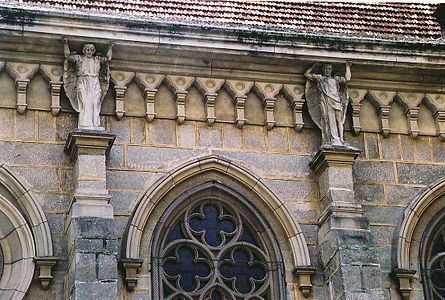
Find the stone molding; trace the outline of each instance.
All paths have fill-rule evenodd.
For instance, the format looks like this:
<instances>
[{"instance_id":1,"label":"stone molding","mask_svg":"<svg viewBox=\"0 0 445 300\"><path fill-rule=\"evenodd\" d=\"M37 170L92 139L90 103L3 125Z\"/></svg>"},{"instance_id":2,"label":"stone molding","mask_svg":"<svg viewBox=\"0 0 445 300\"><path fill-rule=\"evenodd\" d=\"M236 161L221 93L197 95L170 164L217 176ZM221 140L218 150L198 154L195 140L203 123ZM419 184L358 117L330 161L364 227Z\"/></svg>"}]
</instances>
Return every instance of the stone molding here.
<instances>
[{"instance_id":1,"label":"stone molding","mask_svg":"<svg viewBox=\"0 0 445 300\"><path fill-rule=\"evenodd\" d=\"M103 155L108 156L110 152L116 136L110 132L103 130L76 129L69 133L64 149L65 153L69 156L71 160L75 160L80 152L84 150L96 150L103 154Z\"/></svg>"},{"instance_id":2,"label":"stone molding","mask_svg":"<svg viewBox=\"0 0 445 300\"><path fill-rule=\"evenodd\" d=\"M138 203L128 223L128 232L126 237L123 241L122 249L123 255L122 259L141 259L140 253L143 231L150 216L154 209L161 201L163 196L174 186L195 175L201 174L210 171L215 171L232 178L242 183L248 188L258 195L270 209L276 217L278 222L282 225L292 252L292 257L294 266L311 266L311 262L307 245L305 241L304 235L300 227L291 216L287 208L285 203L275 196L273 192L261 181L261 179L245 168L238 165L232 161L226 159L215 155L198 158L174 169L159 179L146 190L138 201Z\"/></svg>"},{"instance_id":3,"label":"stone molding","mask_svg":"<svg viewBox=\"0 0 445 300\"><path fill-rule=\"evenodd\" d=\"M6 62L6 69L12 78L13 77L15 79L16 87L17 107L18 113L22 114L26 111L27 105L27 89L31 78L36 74L39 69L39 64L34 64L22 63Z\"/></svg>"},{"instance_id":4,"label":"stone molding","mask_svg":"<svg viewBox=\"0 0 445 300\"><path fill-rule=\"evenodd\" d=\"M58 259L53 257L35 257L34 260L39 270L39 274L38 278L40 282L41 286L43 290L47 290L51 281L53 278L52 274L52 270L53 266L57 263Z\"/></svg>"},{"instance_id":5,"label":"stone molding","mask_svg":"<svg viewBox=\"0 0 445 300\"><path fill-rule=\"evenodd\" d=\"M165 77L164 75L139 73L136 73L134 78L139 87L144 90L145 108L145 113L147 122L152 122L156 116L155 109L155 98L158 91L158 87L160 86L163 81Z\"/></svg>"},{"instance_id":6,"label":"stone molding","mask_svg":"<svg viewBox=\"0 0 445 300\"><path fill-rule=\"evenodd\" d=\"M125 280L128 291L132 292L136 286L138 278L137 277L137 273L141 266L143 262L143 259L130 259L126 258L128 259L122 259L120 260L121 264L125 270L125 276L124 280Z\"/></svg>"},{"instance_id":7,"label":"stone molding","mask_svg":"<svg viewBox=\"0 0 445 300\"><path fill-rule=\"evenodd\" d=\"M396 268L393 272L393 276L397 278L399 282L399 289L403 300L409 300L412 289L411 285L411 281L414 276L416 272L415 270L401 269Z\"/></svg>"},{"instance_id":8,"label":"stone molding","mask_svg":"<svg viewBox=\"0 0 445 300\"><path fill-rule=\"evenodd\" d=\"M0 195L0 212L7 218L0 220L2 228L0 231L0 244L3 251L4 267L3 273L0 282L0 299L22 299L27 291L32 281L35 267L33 262L33 258L36 254L35 243L30 229L25 219L14 205L6 199ZM6 233L2 230L8 230ZM15 232L15 234L10 233Z\"/></svg>"},{"instance_id":9,"label":"stone molding","mask_svg":"<svg viewBox=\"0 0 445 300\"><path fill-rule=\"evenodd\" d=\"M355 160L361 152L360 150L354 147L350 147L329 145L323 145L317 152L309 164L310 168L314 171L316 176L317 176L322 172L329 166L352 166Z\"/></svg>"},{"instance_id":10,"label":"stone molding","mask_svg":"<svg viewBox=\"0 0 445 300\"><path fill-rule=\"evenodd\" d=\"M51 111L54 116L58 115L61 109L60 98L60 90L63 83L61 79L63 72L63 68L59 66L55 65L40 65L40 69L42 73L50 85L51 93Z\"/></svg>"},{"instance_id":11,"label":"stone molding","mask_svg":"<svg viewBox=\"0 0 445 300\"><path fill-rule=\"evenodd\" d=\"M215 123L216 119L215 106L216 97L218 96L218 92L221 88L225 81L224 79L208 78L202 78L198 77L195 82L196 82L198 89L202 94L205 97L204 100L206 108L206 120L208 125L211 126Z\"/></svg>"},{"instance_id":12,"label":"stone molding","mask_svg":"<svg viewBox=\"0 0 445 300\"><path fill-rule=\"evenodd\" d=\"M310 295L312 291L313 285L311 279L316 270L316 268L314 267L302 266L298 266L294 268L294 273L298 278L299 284L299 288L303 296L303 297L308 298Z\"/></svg>"},{"instance_id":13,"label":"stone molding","mask_svg":"<svg viewBox=\"0 0 445 300\"><path fill-rule=\"evenodd\" d=\"M111 81L115 84L114 88L115 92L115 101L116 109L115 107L116 119L121 120L125 113L124 98L126 90L128 85L133 79L135 75L135 72L114 71L110 71L110 77Z\"/></svg>"},{"instance_id":14,"label":"stone molding","mask_svg":"<svg viewBox=\"0 0 445 300\"><path fill-rule=\"evenodd\" d=\"M304 97L304 86L300 85L288 84L284 84L282 90L284 96L289 100L291 105L294 128L297 132L301 131L304 125L303 116L303 106L305 101Z\"/></svg>"},{"instance_id":15,"label":"stone molding","mask_svg":"<svg viewBox=\"0 0 445 300\"><path fill-rule=\"evenodd\" d=\"M168 75L166 78L167 85L174 94L175 99L176 103L176 118L178 123L182 125L186 118L185 100L189 89L195 81L195 77L185 76L174 76Z\"/></svg>"}]
</instances>

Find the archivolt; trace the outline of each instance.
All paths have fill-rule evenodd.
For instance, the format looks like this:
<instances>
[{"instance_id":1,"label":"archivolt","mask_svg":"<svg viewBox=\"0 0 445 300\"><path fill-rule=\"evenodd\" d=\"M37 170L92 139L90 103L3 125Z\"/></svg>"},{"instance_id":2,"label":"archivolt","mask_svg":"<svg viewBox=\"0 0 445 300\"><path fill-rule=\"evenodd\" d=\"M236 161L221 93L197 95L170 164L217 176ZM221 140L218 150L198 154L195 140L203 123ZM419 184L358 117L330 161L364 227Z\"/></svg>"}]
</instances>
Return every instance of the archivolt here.
<instances>
[{"instance_id":1,"label":"archivolt","mask_svg":"<svg viewBox=\"0 0 445 300\"><path fill-rule=\"evenodd\" d=\"M41 257L49 257L53 256L53 249L50 231L46 217L42 209L36 200L34 195L30 189L32 189L23 180L19 180L15 174L5 165L0 164L0 184L4 186L14 197L21 212L25 217L34 237L36 252L36 256Z\"/></svg>"},{"instance_id":2,"label":"archivolt","mask_svg":"<svg viewBox=\"0 0 445 300\"><path fill-rule=\"evenodd\" d=\"M402 269L418 269L418 252L424 228L434 216L434 213L440 211L440 208L445 207L445 176L444 177L429 185L419 194L414 198L409 206L405 209L404 216L399 233L396 257L397 268ZM414 254L413 249L418 249ZM441 203L437 203L439 199ZM443 199L439 196L444 196Z\"/></svg>"},{"instance_id":3,"label":"archivolt","mask_svg":"<svg viewBox=\"0 0 445 300\"><path fill-rule=\"evenodd\" d=\"M271 190L256 176L250 171L245 168L238 165L233 162L218 156L212 155L193 160L173 170L162 177L143 193L133 214L130 220L127 235L124 241L123 246L124 253L123 258L130 259L139 259L142 235L148 219L156 206L166 193L176 185L193 176L210 171L219 172L236 180L242 183L257 194L260 199L267 205L274 214L286 233L292 252L293 261L295 266L310 266L311 264L307 245L300 227L292 218L286 207L284 202L277 198Z\"/></svg>"}]
</instances>

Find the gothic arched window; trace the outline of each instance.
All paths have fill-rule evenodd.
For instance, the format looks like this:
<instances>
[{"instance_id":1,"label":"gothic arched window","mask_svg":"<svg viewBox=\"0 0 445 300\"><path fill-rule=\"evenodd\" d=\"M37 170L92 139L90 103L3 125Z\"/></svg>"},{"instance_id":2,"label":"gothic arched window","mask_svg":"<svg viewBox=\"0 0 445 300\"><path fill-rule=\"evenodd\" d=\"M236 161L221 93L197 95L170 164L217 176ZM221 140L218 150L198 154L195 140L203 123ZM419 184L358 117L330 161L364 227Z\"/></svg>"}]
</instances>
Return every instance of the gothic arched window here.
<instances>
[{"instance_id":1,"label":"gothic arched window","mask_svg":"<svg viewBox=\"0 0 445 300\"><path fill-rule=\"evenodd\" d=\"M160 233L154 238L152 255L153 271L153 299L201 299L205 300L242 299L285 299L283 263L271 228L263 219L257 210L238 194L217 183L206 183L179 197L162 216L155 231Z\"/></svg>"},{"instance_id":2,"label":"gothic arched window","mask_svg":"<svg viewBox=\"0 0 445 300\"><path fill-rule=\"evenodd\" d=\"M431 226L428 226L429 230L424 235L422 243L423 252L422 271L422 277L424 284L425 293L426 299L433 300L445 300L445 218L433 218Z\"/></svg>"}]
</instances>

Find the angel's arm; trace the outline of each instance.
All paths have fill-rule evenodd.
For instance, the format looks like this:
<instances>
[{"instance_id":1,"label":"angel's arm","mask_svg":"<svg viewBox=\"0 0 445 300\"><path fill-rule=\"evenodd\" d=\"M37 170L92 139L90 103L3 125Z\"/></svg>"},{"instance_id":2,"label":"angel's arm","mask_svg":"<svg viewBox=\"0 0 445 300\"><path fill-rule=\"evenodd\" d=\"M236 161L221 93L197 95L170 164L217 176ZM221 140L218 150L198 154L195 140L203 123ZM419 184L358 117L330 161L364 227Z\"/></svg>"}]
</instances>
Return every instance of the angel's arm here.
<instances>
[{"instance_id":1,"label":"angel's arm","mask_svg":"<svg viewBox=\"0 0 445 300\"><path fill-rule=\"evenodd\" d=\"M68 39L64 37L62 40L64 45L64 55L65 59L72 61L75 61L75 56L71 54L71 52L69 48Z\"/></svg>"},{"instance_id":2,"label":"angel's arm","mask_svg":"<svg viewBox=\"0 0 445 300\"><path fill-rule=\"evenodd\" d=\"M111 61L112 57L112 50L115 44L113 43L115 42L111 42L109 45L106 57L108 61Z\"/></svg>"},{"instance_id":3,"label":"angel's arm","mask_svg":"<svg viewBox=\"0 0 445 300\"><path fill-rule=\"evenodd\" d=\"M304 76L310 80L316 80L316 74L313 73L313 69L317 64L318 63L314 63L304 74Z\"/></svg>"},{"instance_id":4,"label":"angel's arm","mask_svg":"<svg viewBox=\"0 0 445 300\"><path fill-rule=\"evenodd\" d=\"M352 62L351 61L347 61L346 66L345 76L346 82L350 81L351 79L351 72L350 68L352 64Z\"/></svg>"}]
</instances>

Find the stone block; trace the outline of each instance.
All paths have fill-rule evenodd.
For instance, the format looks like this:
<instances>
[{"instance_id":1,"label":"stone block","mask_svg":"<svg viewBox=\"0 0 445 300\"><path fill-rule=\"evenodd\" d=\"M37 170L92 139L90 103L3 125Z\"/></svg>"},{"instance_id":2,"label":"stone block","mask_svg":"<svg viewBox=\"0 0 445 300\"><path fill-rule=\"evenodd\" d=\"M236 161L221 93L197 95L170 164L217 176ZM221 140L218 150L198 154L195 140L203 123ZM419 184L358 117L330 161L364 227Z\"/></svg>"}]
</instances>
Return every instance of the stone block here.
<instances>
[{"instance_id":1,"label":"stone block","mask_svg":"<svg viewBox=\"0 0 445 300\"><path fill-rule=\"evenodd\" d=\"M353 292L362 291L362 281L361 266L359 265L342 265L341 272L342 279L344 287L344 292Z\"/></svg>"},{"instance_id":2,"label":"stone block","mask_svg":"<svg viewBox=\"0 0 445 300\"><path fill-rule=\"evenodd\" d=\"M62 165L68 165L68 160L63 151L63 145L53 144L40 144L30 143L8 142L0 141L0 161L12 164L21 164L44 165L49 165L53 166Z\"/></svg>"},{"instance_id":3,"label":"stone block","mask_svg":"<svg viewBox=\"0 0 445 300\"><path fill-rule=\"evenodd\" d=\"M392 271L392 265L391 250L392 252L391 246L387 247L377 247L376 250L378 254L379 260L378 260L381 266L382 271L383 270Z\"/></svg>"},{"instance_id":4,"label":"stone block","mask_svg":"<svg viewBox=\"0 0 445 300\"><path fill-rule=\"evenodd\" d=\"M430 161L432 160L432 156L431 149L429 141L429 137L419 137L414 141L415 149L415 160L420 161Z\"/></svg>"},{"instance_id":5,"label":"stone block","mask_svg":"<svg viewBox=\"0 0 445 300\"><path fill-rule=\"evenodd\" d=\"M219 124L215 124L211 127L209 127L205 124L198 126L198 128L199 142L200 146L211 148L221 148L222 146L222 136L221 125Z\"/></svg>"},{"instance_id":6,"label":"stone block","mask_svg":"<svg viewBox=\"0 0 445 300\"><path fill-rule=\"evenodd\" d=\"M199 156L201 152L196 150L152 147L128 146L128 165L130 168L141 169L145 169L168 170L177 165L181 164L186 161L190 160L195 157Z\"/></svg>"},{"instance_id":7,"label":"stone block","mask_svg":"<svg viewBox=\"0 0 445 300\"><path fill-rule=\"evenodd\" d=\"M87 217L85 218L78 218L71 220L71 224L73 232L76 238L95 239L114 239L115 236L114 233L113 219L91 218Z\"/></svg>"},{"instance_id":8,"label":"stone block","mask_svg":"<svg viewBox=\"0 0 445 300\"><path fill-rule=\"evenodd\" d=\"M97 264L98 264L97 273L98 280L104 280L117 279L118 275L117 270L117 258L115 255L103 254L99 254Z\"/></svg>"},{"instance_id":9,"label":"stone block","mask_svg":"<svg viewBox=\"0 0 445 300\"><path fill-rule=\"evenodd\" d=\"M55 140L55 117L49 112L37 112L38 114L38 139L41 140Z\"/></svg>"},{"instance_id":10,"label":"stone block","mask_svg":"<svg viewBox=\"0 0 445 300\"><path fill-rule=\"evenodd\" d=\"M109 155L108 155L106 164L108 167L115 168L122 168L124 165L124 147L120 145L114 145Z\"/></svg>"},{"instance_id":11,"label":"stone block","mask_svg":"<svg viewBox=\"0 0 445 300\"><path fill-rule=\"evenodd\" d=\"M318 183L314 181L308 181L304 180L300 181L290 180L264 180L265 184L269 187L275 192L279 199L283 200L294 201L307 201L315 199L319 199L318 187Z\"/></svg>"},{"instance_id":12,"label":"stone block","mask_svg":"<svg viewBox=\"0 0 445 300\"><path fill-rule=\"evenodd\" d=\"M389 204L394 205L400 205L407 206L418 193L422 189L419 187L414 187L398 185L387 185L386 184L385 189L386 198Z\"/></svg>"},{"instance_id":13,"label":"stone block","mask_svg":"<svg viewBox=\"0 0 445 300\"><path fill-rule=\"evenodd\" d=\"M384 198L384 189L383 185L379 185L359 184L355 184L354 187L355 197L357 201L358 202L383 203L385 199Z\"/></svg>"},{"instance_id":14,"label":"stone block","mask_svg":"<svg viewBox=\"0 0 445 300\"><path fill-rule=\"evenodd\" d=\"M22 139L31 140L35 139L35 111L26 110L24 114L17 114L16 117L16 127L15 136L18 138Z\"/></svg>"},{"instance_id":15,"label":"stone block","mask_svg":"<svg viewBox=\"0 0 445 300\"><path fill-rule=\"evenodd\" d=\"M196 140L195 133L195 127L194 123L191 122L187 122L177 127L178 133L178 138L179 146L184 147L194 147L195 145Z\"/></svg>"},{"instance_id":16,"label":"stone block","mask_svg":"<svg viewBox=\"0 0 445 300\"><path fill-rule=\"evenodd\" d=\"M413 139L406 135L400 135L401 145L402 155L402 159L405 160L414 160L414 152Z\"/></svg>"},{"instance_id":17,"label":"stone block","mask_svg":"<svg viewBox=\"0 0 445 300\"><path fill-rule=\"evenodd\" d=\"M57 116L56 121L56 140L62 141L66 141L67 138L69 133L76 128L77 128L77 116L73 114L65 113L61 113Z\"/></svg>"},{"instance_id":18,"label":"stone block","mask_svg":"<svg viewBox=\"0 0 445 300\"><path fill-rule=\"evenodd\" d=\"M117 280L113 280L111 281L107 281L101 282L103 281L85 282L77 282L75 285L74 296L73 294L74 299L104 300L102 299L118 300L118 287Z\"/></svg>"},{"instance_id":19,"label":"stone block","mask_svg":"<svg viewBox=\"0 0 445 300\"><path fill-rule=\"evenodd\" d=\"M244 152L213 151L216 154L220 154L241 164L252 170L261 176L271 176L278 177L282 176L299 177L303 177L306 179L311 173L309 169L309 163L312 157L296 155L274 154L254 153Z\"/></svg>"},{"instance_id":20,"label":"stone block","mask_svg":"<svg viewBox=\"0 0 445 300\"><path fill-rule=\"evenodd\" d=\"M78 155L75 164L75 173L77 176L88 177L105 178L105 157L101 155Z\"/></svg>"},{"instance_id":21,"label":"stone block","mask_svg":"<svg viewBox=\"0 0 445 300\"><path fill-rule=\"evenodd\" d=\"M147 124L148 129L147 142L148 144L157 145L176 145L176 120L159 119L155 119L152 123Z\"/></svg>"},{"instance_id":22,"label":"stone block","mask_svg":"<svg viewBox=\"0 0 445 300\"><path fill-rule=\"evenodd\" d=\"M65 212L68 210L70 199L69 201L69 196L66 194L50 194L40 193L36 195L38 195L43 209L45 210L43 211L56 211Z\"/></svg>"},{"instance_id":23,"label":"stone block","mask_svg":"<svg viewBox=\"0 0 445 300\"><path fill-rule=\"evenodd\" d=\"M74 267L75 268L74 273L74 280L77 281L87 282L91 282L96 280L96 254L92 253L75 253L73 258L75 262Z\"/></svg>"},{"instance_id":24,"label":"stone block","mask_svg":"<svg viewBox=\"0 0 445 300\"><path fill-rule=\"evenodd\" d=\"M417 164L401 163L397 163L398 181L399 183L428 185L429 184L444 176L445 172L445 166L439 165Z\"/></svg>"},{"instance_id":25,"label":"stone block","mask_svg":"<svg viewBox=\"0 0 445 300\"><path fill-rule=\"evenodd\" d=\"M286 152L290 151L289 150L288 132L289 128L283 128L277 127L272 130L268 131L267 132L267 147L269 151Z\"/></svg>"},{"instance_id":26,"label":"stone block","mask_svg":"<svg viewBox=\"0 0 445 300\"><path fill-rule=\"evenodd\" d=\"M398 160L401 159L400 147L399 142L399 135L393 134L394 135L389 135L387 138L381 139L381 144L382 158L385 159L394 159Z\"/></svg>"},{"instance_id":27,"label":"stone block","mask_svg":"<svg viewBox=\"0 0 445 300\"><path fill-rule=\"evenodd\" d=\"M61 184L59 178L58 169L52 168L40 168L10 167L14 172L23 178L27 180L27 181L31 186L33 190L48 191L59 191L61 188Z\"/></svg>"},{"instance_id":28,"label":"stone block","mask_svg":"<svg viewBox=\"0 0 445 300\"><path fill-rule=\"evenodd\" d=\"M117 255L120 244L120 243L118 239L106 239L104 240L104 244L106 252L106 253L111 254Z\"/></svg>"},{"instance_id":29,"label":"stone block","mask_svg":"<svg viewBox=\"0 0 445 300\"><path fill-rule=\"evenodd\" d=\"M391 226L370 226L370 229L373 240L376 245L383 246L387 246L391 245L392 240L395 233L395 227Z\"/></svg>"},{"instance_id":30,"label":"stone block","mask_svg":"<svg viewBox=\"0 0 445 300\"><path fill-rule=\"evenodd\" d=\"M115 189L136 190L142 190L146 185L147 187L153 183L163 175L163 173L142 172L134 171L107 171L107 188L111 190Z\"/></svg>"},{"instance_id":31,"label":"stone block","mask_svg":"<svg viewBox=\"0 0 445 300\"><path fill-rule=\"evenodd\" d=\"M265 136L266 136L265 132L266 130L264 126L259 126L249 125L251 126L246 126L243 130L243 134L245 147L246 149L257 150L264 150L265 148Z\"/></svg>"},{"instance_id":32,"label":"stone block","mask_svg":"<svg viewBox=\"0 0 445 300\"><path fill-rule=\"evenodd\" d=\"M116 142L119 143L129 143L130 141L130 119L128 118L123 118L125 119L119 121L112 117L107 118L108 122L107 123L107 130L116 135Z\"/></svg>"},{"instance_id":33,"label":"stone block","mask_svg":"<svg viewBox=\"0 0 445 300\"><path fill-rule=\"evenodd\" d=\"M53 246L54 256L63 257L67 255L67 248L66 237L64 229L65 214L59 214L47 213L46 215L51 233L52 238L53 242Z\"/></svg>"},{"instance_id":34,"label":"stone block","mask_svg":"<svg viewBox=\"0 0 445 300\"><path fill-rule=\"evenodd\" d=\"M356 136L353 135L349 132L345 132L345 139L346 143L347 143L353 147L354 147L360 150L361 152L358 157L360 158L364 158L365 156L365 151L364 134L360 134Z\"/></svg>"},{"instance_id":35,"label":"stone block","mask_svg":"<svg viewBox=\"0 0 445 300\"><path fill-rule=\"evenodd\" d=\"M363 205L364 210L365 212L364 216L368 219L370 223L386 224L397 225L403 215L404 208L402 207L371 206L367 205Z\"/></svg>"},{"instance_id":36,"label":"stone block","mask_svg":"<svg viewBox=\"0 0 445 300\"><path fill-rule=\"evenodd\" d=\"M0 109L0 136L3 137L11 137L15 134L13 132L14 126L15 110L11 109Z\"/></svg>"},{"instance_id":37,"label":"stone block","mask_svg":"<svg viewBox=\"0 0 445 300\"><path fill-rule=\"evenodd\" d=\"M145 133L146 135L146 127L147 121L143 118L131 118L131 143L142 144L146 142Z\"/></svg>"},{"instance_id":38,"label":"stone block","mask_svg":"<svg viewBox=\"0 0 445 300\"><path fill-rule=\"evenodd\" d=\"M242 141L242 134L243 130L231 124L223 124L223 144L224 148L226 148L241 149L243 144Z\"/></svg>"},{"instance_id":39,"label":"stone block","mask_svg":"<svg viewBox=\"0 0 445 300\"><path fill-rule=\"evenodd\" d=\"M431 140L432 144L432 148L434 160L435 162L444 163L445 163L445 143L440 141L439 139L433 139Z\"/></svg>"},{"instance_id":40,"label":"stone block","mask_svg":"<svg viewBox=\"0 0 445 300\"><path fill-rule=\"evenodd\" d=\"M116 237L121 238L123 237L126 227L127 226L129 217L127 216L115 216L113 220L115 235L116 233Z\"/></svg>"},{"instance_id":41,"label":"stone block","mask_svg":"<svg viewBox=\"0 0 445 300\"><path fill-rule=\"evenodd\" d=\"M365 291L369 291L382 288L381 287L380 272L380 266L378 265L363 265L362 268L362 275L363 287Z\"/></svg>"},{"instance_id":42,"label":"stone block","mask_svg":"<svg viewBox=\"0 0 445 300\"><path fill-rule=\"evenodd\" d=\"M110 204L113 206L114 212L131 212L131 211L139 197L139 193L135 192L119 191L110 191L111 199Z\"/></svg>"},{"instance_id":43,"label":"stone block","mask_svg":"<svg viewBox=\"0 0 445 300\"><path fill-rule=\"evenodd\" d=\"M84 252L87 253L98 253L103 252L104 248L104 241L101 239L91 239L79 238L75 238L74 241L74 246L73 250L78 253Z\"/></svg>"},{"instance_id":44,"label":"stone block","mask_svg":"<svg viewBox=\"0 0 445 300\"><path fill-rule=\"evenodd\" d=\"M371 133L365 133L365 137L367 153L367 157L371 159L377 159L380 157L379 153L380 153L379 149L378 136L377 134Z\"/></svg>"},{"instance_id":45,"label":"stone block","mask_svg":"<svg viewBox=\"0 0 445 300\"><path fill-rule=\"evenodd\" d=\"M381 162L361 161L359 160L354 163L353 168L353 177L355 181L376 182L395 182L394 167L393 163L389 162Z\"/></svg>"}]
</instances>

